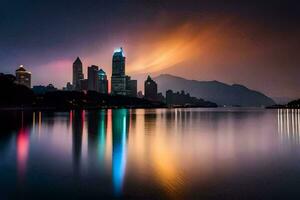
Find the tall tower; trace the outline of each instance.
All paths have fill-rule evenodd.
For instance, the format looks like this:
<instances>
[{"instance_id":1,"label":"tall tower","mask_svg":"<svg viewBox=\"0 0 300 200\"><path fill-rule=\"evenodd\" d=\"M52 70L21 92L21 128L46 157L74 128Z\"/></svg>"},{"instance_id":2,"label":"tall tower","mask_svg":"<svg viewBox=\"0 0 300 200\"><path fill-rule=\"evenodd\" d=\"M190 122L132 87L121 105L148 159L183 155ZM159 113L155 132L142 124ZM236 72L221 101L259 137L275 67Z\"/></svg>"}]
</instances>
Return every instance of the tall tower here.
<instances>
[{"instance_id":1,"label":"tall tower","mask_svg":"<svg viewBox=\"0 0 300 200\"><path fill-rule=\"evenodd\" d=\"M113 56L112 65L112 75L115 76L125 76L125 58L124 53L122 47L121 48L115 49Z\"/></svg>"},{"instance_id":2,"label":"tall tower","mask_svg":"<svg viewBox=\"0 0 300 200\"><path fill-rule=\"evenodd\" d=\"M112 62L112 68L111 87L111 93L114 95L126 95L126 85L125 66L125 58L124 53L122 48L120 48L115 50L113 55Z\"/></svg>"},{"instance_id":3,"label":"tall tower","mask_svg":"<svg viewBox=\"0 0 300 200\"><path fill-rule=\"evenodd\" d=\"M153 80L152 80L150 76L148 76L146 81L144 83L144 89L145 97L144 95L145 99L146 99L154 101L158 100L157 99L157 83Z\"/></svg>"},{"instance_id":4,"label":"tall tower","mask_svg":"<svg viewBox=\"0 0 300 200\"><path fill-rule=\"evenodd\" d=\"M29 88L31 88L31 72L27 71L23 66L22 64L15 72L16 76L16 83L26 86Z\"/></svg>"},{"instance_id":5,"label":"tall tower","mask_svg":"<svg viewBox=\"0 0 300 200\"><path fill-rule=\"evenodd\" d=\"M82 63L79 57L76 57L78 58L74 61L73 66L73 80L72 85L73 83L73 88L76 90L80 90L80 81L85 78L84 77L82 67Z\"/></svg>"}]
</instances>

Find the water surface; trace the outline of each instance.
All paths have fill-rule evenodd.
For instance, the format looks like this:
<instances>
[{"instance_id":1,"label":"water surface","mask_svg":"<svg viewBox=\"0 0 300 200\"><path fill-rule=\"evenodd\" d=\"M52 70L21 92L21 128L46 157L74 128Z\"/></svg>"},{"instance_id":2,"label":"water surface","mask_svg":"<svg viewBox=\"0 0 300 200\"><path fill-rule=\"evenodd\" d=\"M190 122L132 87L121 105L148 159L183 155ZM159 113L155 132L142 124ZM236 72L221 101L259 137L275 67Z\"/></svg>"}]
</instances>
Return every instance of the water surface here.
<instances>
[{"instance_id":1,"label":"water surface","mask_svg":"<svg viewBox=\"0 0 300 200\"><path fill-rule=\"evenodd\" d=\"M145 109L129 110L125 109L86 111L54 112L1 112L0 145L0 199L22 198L31 199L56 199L61 198L76 199L91 198L106 199L117 198L176 199L254 199L295 198L300 196L299 187L300 183L300 110L234 109L218 108L214 109Z\"/></svg>"}]
</instances>

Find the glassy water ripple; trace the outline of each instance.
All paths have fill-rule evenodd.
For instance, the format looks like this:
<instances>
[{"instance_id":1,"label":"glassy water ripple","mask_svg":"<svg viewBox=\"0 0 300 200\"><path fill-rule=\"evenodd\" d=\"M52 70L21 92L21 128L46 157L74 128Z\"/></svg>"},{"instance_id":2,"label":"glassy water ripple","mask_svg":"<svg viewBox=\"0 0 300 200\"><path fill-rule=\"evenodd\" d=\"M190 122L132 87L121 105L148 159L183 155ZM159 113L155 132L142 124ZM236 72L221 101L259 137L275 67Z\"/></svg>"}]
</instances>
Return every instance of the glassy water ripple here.
<instances>
[{"instance_id":1,"label":"glassy water ripple","mask_svg":"<svg viewBox=\"0 0 300 200\"><path fill-rule=\"evenodd\" d=\"M300 182L300 110L228 109L223 108L211 109L143 109L129 110L125 109L86 111L54 112L1 112L0 151L0 199L23 198L38 199L69 198L73 199L92 198L104 198L189 199L232 199L237 198L254 199L294 198L300 196L298 189Z\"/></svg>"}]
</instances>

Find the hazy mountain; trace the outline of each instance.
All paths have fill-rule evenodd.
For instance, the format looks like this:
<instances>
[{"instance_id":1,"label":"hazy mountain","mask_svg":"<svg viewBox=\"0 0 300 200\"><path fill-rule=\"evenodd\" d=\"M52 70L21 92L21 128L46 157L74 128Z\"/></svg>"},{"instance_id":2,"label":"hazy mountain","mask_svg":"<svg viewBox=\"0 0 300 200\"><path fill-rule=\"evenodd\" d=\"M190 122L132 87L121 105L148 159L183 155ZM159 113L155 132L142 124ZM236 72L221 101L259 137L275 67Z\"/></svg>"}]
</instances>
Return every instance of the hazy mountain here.
<instances>
[{"instance_id":1,"label":"hazy mountain","mask_svg":"<svg viewBox=\"0 0 300 200\"><path fill-rule=\"evenodd\" d=\"M257 106L265 106L274 105L275 103L272 99L261 93L257 91L251 90L244 86L236 84L230 85L221 82L215 81L203 81L189 80L171 75L167 74L163 74L154 78L158 85L158 90L164 94L165 94L166 90L171 89L174 91L179 91L183 90L190 93L190 95L198 98L202 98L209 101L217 103L219 105Z\"/></svg>"},{"instance_id":2,"label":"hazy mountain","mask_svg":"<svg viewBox=\"0 0 300 200\"><path fill-rule=\"evenodd\" d=\"M272 97L273 100L278 104L284 105L287 104L293 100L295 99L288 97Z\"/></svg>"}]
</instances>

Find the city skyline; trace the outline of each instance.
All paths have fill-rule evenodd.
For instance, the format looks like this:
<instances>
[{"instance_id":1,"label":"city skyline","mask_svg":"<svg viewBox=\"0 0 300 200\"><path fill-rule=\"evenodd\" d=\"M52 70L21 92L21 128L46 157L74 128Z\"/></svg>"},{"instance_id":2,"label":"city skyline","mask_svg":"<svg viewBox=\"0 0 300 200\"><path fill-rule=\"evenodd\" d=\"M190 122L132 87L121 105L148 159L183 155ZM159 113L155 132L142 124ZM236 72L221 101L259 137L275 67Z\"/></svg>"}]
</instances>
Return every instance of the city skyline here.
<instances>
[{"instance_id":1,"label":"city skyline","mask_svg":"<svg viewBox=\"0 0 300 200\"><path fill-rule=\"evenodd\" d=\"M148 74L155 76L163 73L167 73L195 80L218 80L229 84L240 83L252 89L258 90L272 97L280 96L284 97L297 98L300 93L298 88L299 82L298 78L300 61L297 55L299 51L299 29L297 25L299 21L299 6L297 2L291 1L274 1L270 4L258 1L244 2L230 2L226 4L218 2L196 1L191 0L184 3L177 1L150 1L116 1L112 2L102 1L76 2L71 4L66 1L36 2L34 6L29 3L22 2L15 4L9 2L3 3L3 14L6 18L1 19L1 24L7 28L0 34L0 40L3 50L0 54L0 68L3 73L12 73L21 63L34 74L40 75L32 78L32 85L44 85L51 83L60 88L72 80L70 65L78 55L83 61L83 71L87 75L87 67L93 64L100 65L110 78L111 74L111 52L121 45L126 51L128 73L139 82L139 91L142 87L142 83ZM113 12L109 13L107 8L114 8ZM80 16L73 14L80 12Z\"/></svg>"},{"instance_id":2,"label":"city skyline","mask_svg":"<svg viewBox=\"0 0 300 200\"><path fill-rule=\"evenodd\" d=\"M262 1L258 0L75 0L0 0L0 90L2 94L0 100L0 199L154 199L250 199L298 199L300 195L299 189L300 137L300 55L300 1L292 0Z\"/></svg>"}]
</instances>

